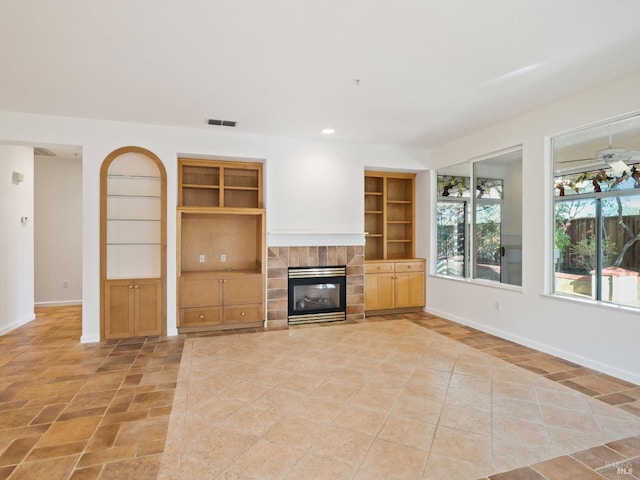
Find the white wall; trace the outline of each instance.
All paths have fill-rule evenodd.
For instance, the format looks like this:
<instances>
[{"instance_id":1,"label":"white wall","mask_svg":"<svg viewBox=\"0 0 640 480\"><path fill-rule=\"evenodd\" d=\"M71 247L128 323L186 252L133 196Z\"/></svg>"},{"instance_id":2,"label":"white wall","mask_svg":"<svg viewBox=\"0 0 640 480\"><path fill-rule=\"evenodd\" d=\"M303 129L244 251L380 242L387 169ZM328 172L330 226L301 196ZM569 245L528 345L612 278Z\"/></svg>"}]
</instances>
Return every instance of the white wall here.
<instances>
[{"instance_id":1,"label":"white wall","mask_svg":"<svg viewBox=\"0 0 640 480\"><path fill-rule=\"evenodd\" d=\"M34 214L35 274L35 304L40 305L63 305L80 304L82 300L82 164L80 159L73 159L42 157L36 157L35 162Z\"/></svg>"},{"instance_id":2,"label":"white wall","mask_svg":"<svg viewBox=\"0 0 640 480\"><path fill-rule=\"evenodd\" d=\"M431 150L432 166L437 168L519 144L523 144L523 286L521 290L504 289L431 276L427 280L427 299L429 311L457 321L577 362L640 384L640 356L637 351L640 334L640 313L611 306L597 306L550 296L551 260L551 184L548 163L545 157L547 152L546 139L560 132L628 113L640 110L640 72L634 74L473 134ZM428 243L431 251L435 253L434 234L428 226L419 241ZM435 202L435 191L424 198L432 207ZM499 312L494 308L499 301Z\"/></svg>"},{"instance_id":3,"label":"white wall","mask_svg":"<svg viewBox=\"0 0 640 480\"><path fill-rule=\"evenodd\" d=\"M99 233L99 176L101 163L110 152L123 146L134 145L149 149L164 162L168 174L167 295L167 330L170 335L176 332L176 256L176 249L177 157L190 155L265 161L265 202L268 232L305 232L335 234L338 242L343 240L341 233L364 233L363 175L365 168L392 168L417 171L426 169L427 153L423 151L331 141L317 141L222 132L211 127L190 129L0 112L0 143L80 145L83 150L82 173L82 197L83 201L82 230L83 234L82 265L83 341L99 341L99 260L100 256Z\"/></svg>"},{"instance_id":4,"label":"white wall","mask_svg":"<svg viewBox=\"0 0 640 480\"><path fill-rule=\"evenodd\" d=\"M34 262L33 258L34 238L33 219L34 215L33 196L34 187L33 148L21 146L12 146L0 145L0 334L4 333L34 319ZM13 171L24 174L24 181L17 184L12 181ZM27 217L26 223L21 223L21 217Z\"/></svg>"}]
</instances>

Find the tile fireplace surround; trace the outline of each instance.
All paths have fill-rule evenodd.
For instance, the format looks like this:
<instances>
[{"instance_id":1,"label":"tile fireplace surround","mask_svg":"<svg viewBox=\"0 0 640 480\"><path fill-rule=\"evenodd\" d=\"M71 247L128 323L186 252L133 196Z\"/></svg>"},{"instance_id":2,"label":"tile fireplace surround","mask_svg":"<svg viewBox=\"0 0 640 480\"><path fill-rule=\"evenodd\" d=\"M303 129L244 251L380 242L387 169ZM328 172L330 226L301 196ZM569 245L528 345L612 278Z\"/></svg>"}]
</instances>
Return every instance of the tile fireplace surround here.
<instances>
[{"instance_id":1,"label":"tile fireplace surround","mask_svg":"<svg viewBox=\"0 0 640 480\"><path fill-rule=\"evenodd\" d=\"M364 318L364 246L285 246L268 248L267 273L267 318L269 328L287 327L287 308L288 283L287 272L288 267L297 267L337 265L347 265L347 320L359 320Z\"/></svg>"}]
</instances>

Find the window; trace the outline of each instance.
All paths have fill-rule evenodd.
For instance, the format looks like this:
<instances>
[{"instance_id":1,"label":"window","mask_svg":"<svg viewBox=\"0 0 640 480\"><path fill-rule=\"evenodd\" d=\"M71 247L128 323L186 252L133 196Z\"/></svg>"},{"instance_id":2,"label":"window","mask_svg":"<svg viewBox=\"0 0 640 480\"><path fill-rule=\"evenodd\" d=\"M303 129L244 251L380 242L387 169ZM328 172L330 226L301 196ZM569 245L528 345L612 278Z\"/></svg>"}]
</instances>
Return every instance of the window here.
<instances>
[{"instance_id":1,"label":"window","mask_svg":"<svg viewBox=\"0 0 640 480\"><path fill-rule=\"evenodd\" d=\"M470 197L469 187L470 183L470 177L444 174L437 177L438 188L438 199L436 216L437 228L437 274L461 278L467 277L467 256L468 208Z\"/></svg>"},{"instance_id":2,"label":"window","mask_svg":"<svg viewBox=\"0 0 640 480\"><path fill-rule=\"evenodd\" d=\"M629 118L556 137L552 140L554 173L554 230L553 287L554 293L627 306L640 306L640 169L640 121L640 116Z\"/></svg>"},{"instance_id":3,"label":"window","mask_svg":"<svg viewBox=\"0 0 640 480\"><path fill-rule=\"evenodd\" d=\"M438 199L436 209L437 253L436 274L457 278L473 278L521 286L521 227L522 223L521 190L521 149L496 156L439 169L437 173Z\"/></svg>"}]
</instances>

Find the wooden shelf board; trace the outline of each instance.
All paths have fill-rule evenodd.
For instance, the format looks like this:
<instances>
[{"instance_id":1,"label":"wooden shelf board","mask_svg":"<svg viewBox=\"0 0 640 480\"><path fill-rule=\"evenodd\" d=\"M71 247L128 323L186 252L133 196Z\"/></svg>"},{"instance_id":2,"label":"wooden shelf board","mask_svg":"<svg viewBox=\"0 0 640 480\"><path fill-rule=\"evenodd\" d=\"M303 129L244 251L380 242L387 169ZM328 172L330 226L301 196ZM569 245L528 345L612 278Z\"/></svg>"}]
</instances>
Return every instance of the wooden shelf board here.
<instances>
[{"instance_id":1,"label":"wooden shelf board","mask_svg":"<svg viewBox=\"0 0 640 480\"><path fill-rule=\"evenodd\" d=\"M217 190L220 188L219 185L198 184L197 184L183 184L182 186L183 188L204 189L212 189Z\"/></svg>"},{"instance_id":2,"label":"wooden shelf board","mask_svg":"<svg viewBox=\"0 0 640 480\"><path fill-rule=\"evenodd\" d=\"M129 198L133 199L150 198L161 198L161 196L159 195L141 195L119 194L109 194L108 193L107 198Z\"/></svg>"},{"instance_id":3,"label":"wooden shelf board","mask_svg":"<svg viewBox=\"0 0 640 480\"><path fill-rule=\"evenodd\" d=\"M144 245L157 246L162 244L159 242L110 242L106 245L113 246L140 246Z\"/></svg>"},{"instance_id":4,"label":"wooden shelf board","mask_svg":"<svg viewBox=\"0 0 640 480\"><path fill-rule=\"evenodd\" d=\"M246 191L251 191L256 192L260 189L258 187L240 186L226 186L225 184L224 189L225 190Z\"/></svg>"},{"instance_id":5,"label":"wooden shelf board","mask_svg":"<svg viewBox=\"0 0 640 480\"><path fill-rule=\"evenodd\" d=\"M161 180L161 177L157 176L133 175L107 174L107 178L120 179L150 179Z\"/></svg>"}]
</instances>

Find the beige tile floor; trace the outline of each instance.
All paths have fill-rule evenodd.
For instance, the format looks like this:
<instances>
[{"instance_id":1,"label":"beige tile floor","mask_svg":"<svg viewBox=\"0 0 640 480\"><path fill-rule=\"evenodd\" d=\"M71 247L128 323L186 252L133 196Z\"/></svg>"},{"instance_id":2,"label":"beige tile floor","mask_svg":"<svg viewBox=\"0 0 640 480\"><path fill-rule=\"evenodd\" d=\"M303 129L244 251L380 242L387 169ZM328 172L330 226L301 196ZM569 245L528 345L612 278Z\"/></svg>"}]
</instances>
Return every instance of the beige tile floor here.
<instances>
[{"instance_id":1,"label":"beige tile floor","mask_svg":"<svg viewBox=\"0 0 640 480\"><path fill-rule=\"evenodd\" d=\"M591 459L593 447L640 434L640 417L567 386L431 331L404 318L388 321L186 339L158 478L163 480L180 478L209 479L344 479L365 480L400 479L473 479L513 470L512 478L548 478L541 476L520 476L516 468L536 464L544 471L546 460L562 456L554 462L578 461L564 455L585 450ZM539 475L535 472L521 470L522 475Z\"/></svg>"}]
</instances>

